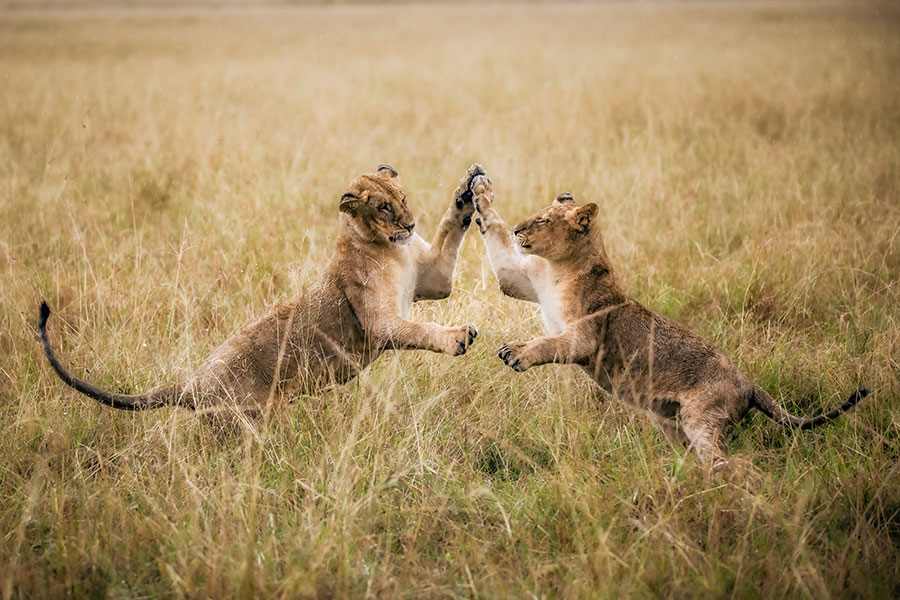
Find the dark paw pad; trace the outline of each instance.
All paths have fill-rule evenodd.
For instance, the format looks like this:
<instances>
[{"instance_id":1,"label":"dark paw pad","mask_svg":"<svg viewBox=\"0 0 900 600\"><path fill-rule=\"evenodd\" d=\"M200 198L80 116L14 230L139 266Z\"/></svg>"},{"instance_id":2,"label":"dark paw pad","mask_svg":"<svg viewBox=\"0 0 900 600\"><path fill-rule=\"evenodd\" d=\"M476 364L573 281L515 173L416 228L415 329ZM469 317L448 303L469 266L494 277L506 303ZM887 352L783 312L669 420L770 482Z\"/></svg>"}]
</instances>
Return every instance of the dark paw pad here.
<instances>
[{"instance_id":1,"label":"dark paw pad","mask_svg":"<svg viewBox=\"0 0 900 600\"><path fill-rule=\"evenodd\" d=\"M466 204L471 204L473 201L473 193L468 188L456 197L455 202L457 210L461 210Z\"/></svg>"},{"instance_id":2,"label":"dark paw pad","mask_svg":"<svg viewBox=\"0 0 900 600\"><path fill-rule=\"evenodd\" d=\"M503 344L498 351L498 357L509 367L518 372L526 371L526 368L519 356L517 350L510 348L508 344Z\"/></svg>"}]
</instances>

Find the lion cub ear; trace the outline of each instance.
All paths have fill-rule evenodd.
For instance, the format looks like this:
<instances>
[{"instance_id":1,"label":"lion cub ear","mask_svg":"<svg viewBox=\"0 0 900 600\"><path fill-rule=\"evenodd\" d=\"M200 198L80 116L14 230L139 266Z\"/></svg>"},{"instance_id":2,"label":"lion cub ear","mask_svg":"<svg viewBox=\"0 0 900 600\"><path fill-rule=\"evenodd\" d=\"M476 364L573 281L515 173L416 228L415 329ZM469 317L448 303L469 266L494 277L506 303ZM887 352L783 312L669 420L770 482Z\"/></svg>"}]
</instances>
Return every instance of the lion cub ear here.
<instances>
[{"instance_id":1,"label":"lion cub ear","mask_svg":"<svg viewBox=\"0 0 900 600\"><path fill-rule=\"evenodd\" d=\"M567 192L563 192L556 197L556 202L562 204L567 204L571 203L574 204L574 199L571 194Z\"/></svg>"},{"instance_id":2,"label":"lion cub ear","mask_svg":"<svg viewBox=\"0 0 900 600\"><path fill-rule=\"evenodd\" d=\"M400 180L398 173L394 168L389 165L385 164L379 164L377 171L377 175L385 179L389 179L393 185L399 186L401 185Z\"/></svg>"},{"instance_id":3,"label":"lion cub ear","mask_svg":"<svg viewBox=\"0 0 900 600\"><path fill-rule=\"evenodd\" d=\"M599 208L597 204L593 203L590 203L577 209L572 217L572 221L578 230L583 233L588 231L598 212Z\"/></svg>"},{"instance_id":4,"label":"lion cub ear","mask_svg":"<svg viewBox=\"0 0 900 600\"><path fill-rule=\"evenodd\" d=\"M347 192L342 195L339 207L340 211L353 215L362 203L360 198L353 193Z\"/></svg>"},{"instance_id":5,"label":"lion cub ear","mask_svg":"<svg viewBox=\"0 0 900 600\"><path fill-rule=\"evenodd\" d=\"M381 164L378 166L377 173L385 178L394 178L398 177L398 172L394 168L389 165L385 164Z\"/></svg>"}]
</instances>

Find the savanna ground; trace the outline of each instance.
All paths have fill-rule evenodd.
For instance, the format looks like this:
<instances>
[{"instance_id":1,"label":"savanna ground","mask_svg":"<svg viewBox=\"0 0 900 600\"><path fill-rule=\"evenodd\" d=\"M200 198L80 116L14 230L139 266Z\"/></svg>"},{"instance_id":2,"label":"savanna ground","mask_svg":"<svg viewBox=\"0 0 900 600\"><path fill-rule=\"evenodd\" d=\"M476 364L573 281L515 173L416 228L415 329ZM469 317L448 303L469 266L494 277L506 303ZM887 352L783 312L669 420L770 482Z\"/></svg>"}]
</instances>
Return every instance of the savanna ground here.
<instances>
[{"instance_id":1,"label":"savanna ground","mask_svg":"<svg viewBox=\"0 0 900 600\"><path fill-rule=\"evenodd\" d=\"M14 5L0 13L0 591L3 597L307 596L512 597L896 597L900 592L900 37L899 9L888 4L532 5L153 9L134 13L108 6L81 12L62 2L49 14ZM791 410L809 415L837 404L859 384L875 391L861 407L832 425L803 433L784 432L756 412L730 438L730 451L752 464L739 474L709 473L684 449L671 447L640 415L593 394L584 375L570 367L548 366L517 375L495 358L498 345L542 331L536 308L500 295L475 231L468 233L451 299L417 305L413 318L480 325L481 334L467 355L457 358L423 352L388 353L351 384L295 401L277 418L225 436L188 411L168 409L134 415L108 409L65 388L47 366L34 335L38 303L44 296L57 313L50 330L72 370L107 388L140 391L185 375L236 327L316 279L335 239L338 197L351 177L386 161L399 169L423 233L431 234L466 166L482 161L494 179L498 206L511 225L565 190L601 205L601 223L613 260L634 297L704 333Z\"/></svg>"}]
</instances>

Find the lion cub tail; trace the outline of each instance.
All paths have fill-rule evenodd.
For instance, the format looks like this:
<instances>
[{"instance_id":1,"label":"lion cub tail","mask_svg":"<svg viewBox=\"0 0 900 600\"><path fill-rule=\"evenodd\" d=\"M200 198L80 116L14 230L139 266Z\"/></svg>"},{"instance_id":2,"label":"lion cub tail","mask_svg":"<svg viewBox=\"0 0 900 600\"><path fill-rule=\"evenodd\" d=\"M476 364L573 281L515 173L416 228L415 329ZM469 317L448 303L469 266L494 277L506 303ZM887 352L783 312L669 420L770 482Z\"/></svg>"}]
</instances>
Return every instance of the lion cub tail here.
<instances>
[{"instance_id":1,"label":"lion cub tail","mask_svg":"<svg viewBox=\"0 0 900 600\"><path fill-rule=\"evenodd\" d=\"M764 390L755 383L752 392L751 404L777 423L788 428L803 429L813 428L832 420L853 407L869 394L868 390L861 388L852 393L842 405L822 414L808 418L800 418L789 413L780 405Z\"/></svg>"},{"instance_id":2,"label":"lion cub tail","mask_svg":"<svg viewBox=\"0 0 900 600\"><path fill-rule=\"evenodd\" d=\"M56 357L50 344L46 329L46 324L51 312L46 302L42 301L38 326L45 353L53 369L62 380L66 384L89 397L111 407L124 410L141 410L158 408L169 405L183 403L182 397L184 390L184 386L178 385L160 389L146 394L136 395L126 395L105 391L71 375L60 363Z\"/></svg>"}]
</instances>

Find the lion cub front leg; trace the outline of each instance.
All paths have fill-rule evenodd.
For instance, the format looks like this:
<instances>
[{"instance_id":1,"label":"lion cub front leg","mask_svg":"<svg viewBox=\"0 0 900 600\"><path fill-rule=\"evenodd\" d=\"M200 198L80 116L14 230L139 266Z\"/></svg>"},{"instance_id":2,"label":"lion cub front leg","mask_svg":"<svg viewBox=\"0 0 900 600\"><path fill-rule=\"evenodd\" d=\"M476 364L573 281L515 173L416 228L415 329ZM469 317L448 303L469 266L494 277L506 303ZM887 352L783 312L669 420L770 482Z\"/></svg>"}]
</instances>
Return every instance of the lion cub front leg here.
<instances>
[{"instance_id":1,"label":"lion cub front leg","mask_svg":"<svg viewBox=\"0 0 900 600\"><path fill-rule=\"evenodd\" d=\"M474 325L470 324L454 327L444 327L434 323L418 323L397 317L390 319L384 319L369 331L370 340L382 349L422 349L444 353L454 356L464 354L477 336L477 330Z\"/></svg>"},{"instance_id":2,"label":"lion cub front leg","mask_svg":"<svg viewBox=\"0 0 900 600\"><path fill-rule=\"evenodd\" d=\"M452 201L441 220L434 238L430 246L422 242L417 267L417 277L415 295L415 300L443 299L449 296L452 290L452 280L458 257L460 247L465 235L471 224L475 209L471 192L468 188L470 180L481 171L476 170L477 165L473 165L454 191Z\"/></svg>"},{"instance_id":3,"label":"lion cub front leg","mask_svg":"<svg viewBox=\"0 0 900 600\"><path fill-rule=\"evenodd\" d=\"M528 341L508 342L502 345L498 352L498 357L508 366L519 373L535 366L551 363L575 363L584 361L596 355L596 343L590 333L583 324L567 328L561 335L540 337Z\"/></svg>"},{"instance_id":4,"label":"lion cub front leg","mask_svg":"<svg viewBox=\"0 0 900 600\"><path fill-rule=\"evenodd\" d=\"M555 337L541 337L528 341L518 341L503 343L498 352L498 357L508 366L518 372L522 372L534 366L551 363L559 363L574 362L564 357L564 345Z\"/></svg>"},{"instance_id":5,"label":"lion cub front leg","mask_svg":"<svg viewBox=\"0 0 900 600\"><path fill-rule=\"evenodd\" d=\"M534 257L523 257L516 250L510 229L493 206L494 197L492 183L478 164L469 169L477 167L481 172L474 175L470 185L477 214L476 221L484 243L491 266L502 292L506 295L517 299L539 303L534 278L538 276L534 266Z\"/></svg>"}]
</instances>

